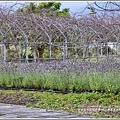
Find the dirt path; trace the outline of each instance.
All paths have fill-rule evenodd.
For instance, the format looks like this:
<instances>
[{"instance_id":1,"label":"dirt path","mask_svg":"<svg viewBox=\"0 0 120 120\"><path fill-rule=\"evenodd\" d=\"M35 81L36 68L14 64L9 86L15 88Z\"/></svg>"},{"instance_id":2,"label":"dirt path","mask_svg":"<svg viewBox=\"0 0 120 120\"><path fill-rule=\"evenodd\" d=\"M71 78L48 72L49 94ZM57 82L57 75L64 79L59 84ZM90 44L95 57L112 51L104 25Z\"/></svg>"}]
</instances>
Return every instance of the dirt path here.
<instances>
[{"instance_id":1,"label":"dirt path","mask_svg":"<svg viewBox=\"0 0 120 120\"><path fill-rule=\"evenodd\" d=\"M0 103L0 118L92 118L90 117L89 117L81 115L75 115L64 112L65 113L54 111L50 111L50 110L48 111L44 109L34 108L26 108L25 106L19 105L8 104Z\"/></svg>"}]
</instances>

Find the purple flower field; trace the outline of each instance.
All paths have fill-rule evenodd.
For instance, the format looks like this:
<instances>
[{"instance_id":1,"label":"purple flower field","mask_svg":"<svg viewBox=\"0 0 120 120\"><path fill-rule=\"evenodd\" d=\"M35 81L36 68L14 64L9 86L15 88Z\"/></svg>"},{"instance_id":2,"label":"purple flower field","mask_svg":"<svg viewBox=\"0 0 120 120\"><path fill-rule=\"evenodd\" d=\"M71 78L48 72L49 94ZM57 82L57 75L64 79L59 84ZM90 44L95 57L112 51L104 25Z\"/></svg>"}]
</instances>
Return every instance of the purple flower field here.
<instances>
[{"instance_id":1,"label":"purple flower field","mask_svg":"<svg viewBox=\"0 0 120 120\"><path fill-rule=\"evenodd\" d=\"M37 89L42 90L40 89L47 90L63 91L76 92L92 91L107 92L111 92L116 93L120 92L120 73L119 75L120 69L120 63L116 63L115 61L111 60L110 60L106 62L104 61L100 61L95 63L93 62L85 62L75 61L77 62L69 61L55 61L40 63L42 62L30 63L9 63L5 64L1 62L0 63L0 87L3 88L20 88Z\"/></svg>"}]
</instances>

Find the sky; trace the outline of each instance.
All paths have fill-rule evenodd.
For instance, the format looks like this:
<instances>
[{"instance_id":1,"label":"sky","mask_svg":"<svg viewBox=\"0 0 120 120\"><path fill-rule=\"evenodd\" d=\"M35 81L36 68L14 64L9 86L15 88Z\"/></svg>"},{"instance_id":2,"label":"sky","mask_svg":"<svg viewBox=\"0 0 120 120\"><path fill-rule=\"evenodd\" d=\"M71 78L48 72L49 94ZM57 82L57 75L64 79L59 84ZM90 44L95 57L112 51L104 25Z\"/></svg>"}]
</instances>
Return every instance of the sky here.
<instances>
[{"instance_id":1,"label":"sky","mask_svg":"<svg viewBox=\"0 0 120 120\"><path fill-rule=\"evenodd\" d=\"M87 5L87 1L75 1L77 2L70 1L66 1L64 2L60 2L62 3L61 8L70 8L71 12L78 12L84 9ZM91 2L90 0L89 3L92 3L94 1Z\"/></svg>"},{"instance_id":2,"label":"sky","mask_svg":"<svg viewBox=\"0 0 120 120\"><path fill-rule=\"evenodd\" d=\"M80 14L87 14L91 12L87 9L85 11L84 9L87 7L88 3L86 2L89 2L89 4L93 4L95 2L93 1L57 1L57 0L56 1L57 2L61 2L62 3L61 7L61 11L63 8L70 8L70 14L73 15L75 14L73 13ZM30 2L34 2L38 3L41 2L45 2L45 1L4 1L0 1L0 3L4 3L7 2L8 7L9 6L15 3L15 2L20 3L25 3L26 2L26 3ZM99 1L99 4L103 3L105 1ZM50 1L46 1L46 2L48 2ZM54 2L55 0L53 0ZM84 12L82 11L84 10Z\"/></svg>"},{"instance_id":3,"label":"sky","mask_svg":"<svg viewBox=\"0 0 120 120\"><path fill-rule=\"evenodd\" d=\"M61 2L62 3L61 8L61 9L66 8L70 8L70 12L78 12L85 8L87 4L87 1L55 1L57 2ZM20 3L27 2L34 2L38 3L38 1L7 1L9 2L6 1L0 1L0 3L4 3L7 2L8 5L11 5L16 2L22 2ZM93 2L94 1L89 1L89 3ZM39 1L42 2L46 2L44 1ZM48 2L48 1L47 0L47 2Z\"/></svg>"}]
</instances>

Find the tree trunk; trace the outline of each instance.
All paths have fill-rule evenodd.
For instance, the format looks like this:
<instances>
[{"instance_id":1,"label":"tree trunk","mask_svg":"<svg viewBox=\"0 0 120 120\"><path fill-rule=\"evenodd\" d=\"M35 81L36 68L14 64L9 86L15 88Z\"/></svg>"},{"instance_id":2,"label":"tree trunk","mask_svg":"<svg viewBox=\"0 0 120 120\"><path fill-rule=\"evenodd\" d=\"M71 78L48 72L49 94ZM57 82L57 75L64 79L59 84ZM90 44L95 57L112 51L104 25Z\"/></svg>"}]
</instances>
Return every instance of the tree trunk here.
<instances>
[{"instance_id":1,"label":"tree trunk","mask_svg":"<svg viewBox=\"0 0 120 120\"><path fill-rule=\"evenodd\" d=\"M45 47L45 45L39 45L37 48L38 53L37 56L39 58L43 58L44 51Z\"/></svg>"}]
</instances>

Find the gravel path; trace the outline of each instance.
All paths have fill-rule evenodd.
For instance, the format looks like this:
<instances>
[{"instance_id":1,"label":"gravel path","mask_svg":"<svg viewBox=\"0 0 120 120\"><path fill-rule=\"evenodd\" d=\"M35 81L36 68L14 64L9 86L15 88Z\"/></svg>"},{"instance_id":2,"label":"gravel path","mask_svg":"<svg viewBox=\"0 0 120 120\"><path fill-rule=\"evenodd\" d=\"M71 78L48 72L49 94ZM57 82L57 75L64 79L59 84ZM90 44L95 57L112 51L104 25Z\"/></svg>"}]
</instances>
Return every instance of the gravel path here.
<instances>
[{"instance_id":1,"label":"gravel path","mask_svg":"<svg viewBox=\"0 0 120 120\"><path fill-rule=\"evenodd\" d=\"M88 116L88 117L87 116L79 115L74 115L69 113L63 112L65 113L54 111L50 111L49 109L49 111L44 109L36 108L27 108L24 106L20 105L6 104L0 103L0 118L2 118L92 118Z\"/></svg>"}]
</instances>

